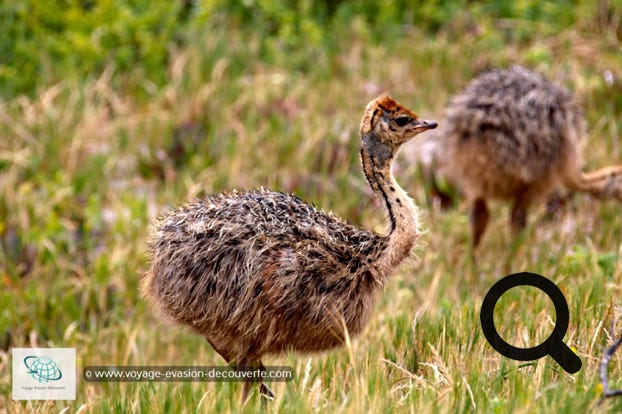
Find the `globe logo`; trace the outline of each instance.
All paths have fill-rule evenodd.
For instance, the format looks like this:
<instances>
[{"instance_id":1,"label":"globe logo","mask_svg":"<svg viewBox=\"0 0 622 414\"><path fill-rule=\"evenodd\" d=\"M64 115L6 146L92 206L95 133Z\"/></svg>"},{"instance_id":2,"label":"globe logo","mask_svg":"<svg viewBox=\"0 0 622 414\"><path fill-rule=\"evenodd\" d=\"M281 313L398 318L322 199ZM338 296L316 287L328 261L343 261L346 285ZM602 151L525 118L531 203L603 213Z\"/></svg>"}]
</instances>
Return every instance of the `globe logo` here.
<instances>
[{"instance_id":1,"label":"globe logo","mask_svg":"<svg viewBox=\"0 0 622 414\"><path fill-rule=\"evenodd\" d=\"M62 373L53 360L46 356L31 356L24 357L24 363L33 379L41 383L45 383L49 381L56 381L62 379Z\"/></svg>"}]
</instances>

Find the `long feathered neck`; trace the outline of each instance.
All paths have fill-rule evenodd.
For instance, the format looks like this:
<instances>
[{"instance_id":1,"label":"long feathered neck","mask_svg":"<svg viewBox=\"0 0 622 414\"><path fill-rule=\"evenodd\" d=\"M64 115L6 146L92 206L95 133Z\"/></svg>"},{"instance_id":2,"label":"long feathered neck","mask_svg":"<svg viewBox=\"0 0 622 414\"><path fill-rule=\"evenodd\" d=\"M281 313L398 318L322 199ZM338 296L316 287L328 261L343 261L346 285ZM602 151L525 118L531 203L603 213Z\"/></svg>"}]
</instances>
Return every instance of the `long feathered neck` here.
<instances>
[{"instance_id":1,"label":"long feathered neck","mask_svg":"<svg viewBox=\"0 0 622 414\"><path fill-rule=\"evenodd\" d=\"M386 270L393 268L408 257L419 233L418 224L418 209L412 200L394 179L391 169L395 155L392 149L383 143L371 132L362 137L361 157L364 174L371 188L384 203L388 214L389 224L388 232L384 237L388 239L387 247L381 252L378 258L380 266Z\"/></svg>"},{"instance_id":2,"label":"long feathered neck","mask_svg":"<svg viewBox=\"0 0 622 414\"><path fill-rule=\"evenodd\" d=\"M603 167L598 170L586 173L582 172L575 175L570 181L570 188L589 193L599 198L612 197L622 201L622 165Z\"/></svg>"}]
</instances>

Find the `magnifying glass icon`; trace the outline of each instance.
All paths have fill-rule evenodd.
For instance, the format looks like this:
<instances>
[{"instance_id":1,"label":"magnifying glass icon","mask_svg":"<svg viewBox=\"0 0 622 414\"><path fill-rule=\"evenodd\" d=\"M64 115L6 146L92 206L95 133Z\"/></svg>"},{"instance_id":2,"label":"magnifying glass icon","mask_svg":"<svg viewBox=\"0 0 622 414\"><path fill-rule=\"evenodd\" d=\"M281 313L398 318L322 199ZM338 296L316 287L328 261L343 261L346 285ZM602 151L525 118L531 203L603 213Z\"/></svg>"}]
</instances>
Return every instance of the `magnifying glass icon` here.
<instances>
[{"instance_id":1,"label":"magnifying glass icon","mask_svg":"<svg viewBox=\"0 0 622 414\"><path fill-rule=\"evenodd\" d=\"M569 312L567 302L560 289L551 281L543 276L527 272L522 272L509 275L496 282L487 293L481 306L480 319L482 329L487 340L496 351L509 358L521 361L531 361L549 355L566 371L571 374L578 372L581 368L582 363L579 357L562 341L567 331L569 322ZM535 347L527 348L514 347L501 338L494 324L493 315L496 303L505 292L514 287L523 285L536 287L546 293L552 299L556 313L556 321L554 329L550 336L543 342Z\"/></svg>"}]
</instances>

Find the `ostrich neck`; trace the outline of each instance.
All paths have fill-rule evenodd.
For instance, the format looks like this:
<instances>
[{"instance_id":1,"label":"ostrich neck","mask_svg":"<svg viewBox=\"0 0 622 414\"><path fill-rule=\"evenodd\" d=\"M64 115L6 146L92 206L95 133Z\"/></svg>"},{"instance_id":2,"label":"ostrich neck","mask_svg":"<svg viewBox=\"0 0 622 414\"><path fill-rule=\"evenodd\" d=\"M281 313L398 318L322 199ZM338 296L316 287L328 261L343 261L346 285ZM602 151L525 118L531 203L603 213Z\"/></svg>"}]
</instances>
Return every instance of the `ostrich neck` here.
<instances>
[{"instance_id":1,"label":"ostrich neck","mask_svg":"<svg viewBox=\"0 0 622 414\"><path fill-rule=\"evenodd\" d=\"M387 247L381 252L378 259L382 268L389 270L393 268L408 257L418 235L417 207L412 200L394 179L391 169L395 154L392 153L391 149L374 138L364 137L361 152L361 157L364 173L371 188L384 203L388 214L389 224L388 232L384 237L388 240Z\"/></svg>"}]
</instances>

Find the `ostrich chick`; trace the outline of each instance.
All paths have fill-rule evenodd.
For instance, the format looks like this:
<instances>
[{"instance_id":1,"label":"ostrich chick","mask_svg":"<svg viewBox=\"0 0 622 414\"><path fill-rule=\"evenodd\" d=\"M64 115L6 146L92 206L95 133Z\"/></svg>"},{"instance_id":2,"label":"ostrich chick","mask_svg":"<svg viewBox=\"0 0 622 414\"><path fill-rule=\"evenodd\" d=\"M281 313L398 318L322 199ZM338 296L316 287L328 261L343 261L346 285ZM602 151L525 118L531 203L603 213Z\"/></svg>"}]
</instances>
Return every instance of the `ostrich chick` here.
<instances>
[{"instance_id":1,"label":"ostrich chick","mask_svg":"<svg viewBox=\"0 0 622 414\"><path fill-rule=\"evenodd\" d=\"M262 357L267 354L277 354L290 350L306 353L324 351L343 344L346 336L359 334L367 321L377 295L393 271L410 253L418 236L417 207L392 177L391 166L400 146L420 132L437 127L437 122L424 120L389 97L381 96L368 104L360 126L362 167L369 185L385 205L389 220L388 233L382 235L350 225L328 213L319 211L292 195L266 190L221 194L194 201L161 217L155 226L150 246L151 254L150 267L142 283L143 294L163 316L177 323L186 325L205 337L215 351L235 367L257 367L263 370ZM246 382L241 399L246 399L251 383ZM272 394L265 385L260 384L262 394Z\"/></svg>"},{"instance_id":2,"label":"ostrich chick","mask_svg":"<svg viewBox=\"0 0 622 414\"><path fill-rule=\"evenodd\" d=\"M586 133L585 121L579 107L565 88L555 85L544 77L521 67L513 67L509 69L492 70L477 77L460 93L451 99L443 126L439 130L438 162L440 174L456 184L471 202L470 220L473 246L477 247L489 219L487 199L510 200L513 204L510 221L513 233L517 234L526 226L528 206L533 202L549 195L560 188L589 193L597 197L612 196L622 201L622 166L606 167L590 173L582 173L582 151Z\"/></svg>"}]
</instances>

